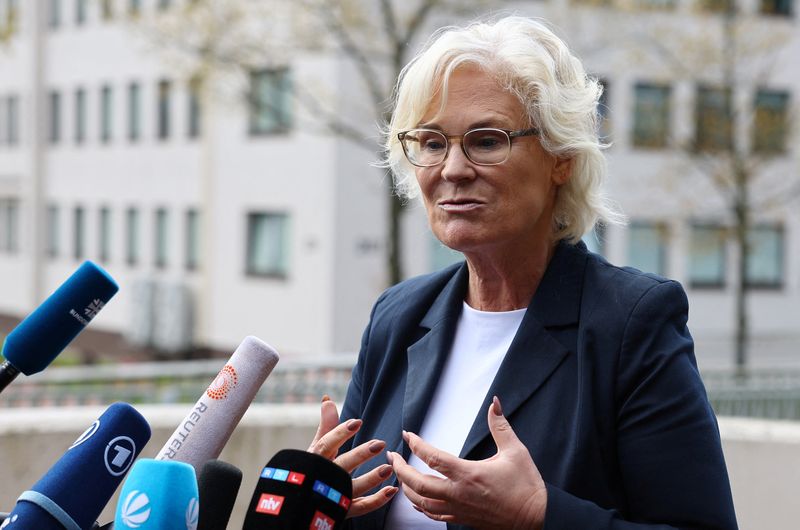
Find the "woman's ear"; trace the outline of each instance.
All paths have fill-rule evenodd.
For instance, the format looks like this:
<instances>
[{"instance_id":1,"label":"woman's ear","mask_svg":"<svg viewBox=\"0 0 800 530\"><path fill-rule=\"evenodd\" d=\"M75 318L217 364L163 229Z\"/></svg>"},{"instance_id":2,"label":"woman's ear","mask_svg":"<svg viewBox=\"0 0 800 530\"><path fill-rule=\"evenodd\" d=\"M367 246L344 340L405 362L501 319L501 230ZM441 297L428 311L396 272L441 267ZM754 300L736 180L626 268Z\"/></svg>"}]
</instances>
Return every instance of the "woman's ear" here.
<instances>
[{"instance_id":1,"label":"woman's ear","mask_svg":"<svg viewBox=\"0 0 800 530\"><path fill-rule=\"evenodd\" d=\"M566 183L571 176L573 167L573 158L556 158L552 173L553 182L558 185L562 185Z\"/></svg>"}]
</instances>

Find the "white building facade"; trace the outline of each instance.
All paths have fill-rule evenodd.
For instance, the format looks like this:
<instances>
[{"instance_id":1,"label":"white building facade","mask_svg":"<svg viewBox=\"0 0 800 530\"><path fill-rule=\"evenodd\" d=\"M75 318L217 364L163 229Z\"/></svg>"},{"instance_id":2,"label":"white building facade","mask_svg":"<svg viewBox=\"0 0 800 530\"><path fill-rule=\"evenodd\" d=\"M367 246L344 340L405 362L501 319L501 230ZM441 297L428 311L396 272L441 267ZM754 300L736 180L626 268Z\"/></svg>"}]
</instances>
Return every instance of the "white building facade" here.
<instances>
[{"instance_id":1,"label":"white building facade","mask_svg":"<svg viewBox=\"0 0 800 530\"><path fill-rule=\"evenodd\" d=\"M0 313L23 318L85 259L97 261L119 282L121 290L91 327L122 333L134 343L176 351L193 346L230 350L247 334L259 336L287 354L308 355L356 351L373 301L387 285L384 256L387 212L385 175L370 165L377 155L334 135L319 134L304 126L314 118L291 98L293 87L321 82L345 113L360 88L345 56L299 53L286 64L253 72L248 81L253 100L202 96L136 29L136 22L182 3L156 1L0 0L0 19L13 30L0 52ZM637 31L655 22L682 26L698 23L697 35L723 24L720 13L697 12L695 4L660 2L656 10L555 1L513 3L518 11L552 19L607 88L605 131L611 139L609 192L630 218L629 226L605 228L601 240L602 252L614 263L632 265L682 281L690 297L690 326L696 338L701 366L729 366L732 358L734 255L719 230L729 223L724 205L702 177L686 180L695 171L672 139L697 138L698 114L711 113L720 99L713 77L667 74L663 62L630 59ZM793 363L800 340L800 201L789 202L753 215L757 228L751 272L754 286L749 303L753 331L752 366ZM785 123L784 132L767 141L769 179L800 182L797 144L788 125L800 88L800 33L790 0L743 6L756 25L790 35L778 43L775 74L763 83L735 87L729 97L751 103L771 123ZM406 276L429 272L454 258L429 235L421 206L411 204L405 218L404 261ZM378 137L375 123L364 118L364 137ZM742 131L742 142L765 136Z\"/></svg>"}]
</instances>

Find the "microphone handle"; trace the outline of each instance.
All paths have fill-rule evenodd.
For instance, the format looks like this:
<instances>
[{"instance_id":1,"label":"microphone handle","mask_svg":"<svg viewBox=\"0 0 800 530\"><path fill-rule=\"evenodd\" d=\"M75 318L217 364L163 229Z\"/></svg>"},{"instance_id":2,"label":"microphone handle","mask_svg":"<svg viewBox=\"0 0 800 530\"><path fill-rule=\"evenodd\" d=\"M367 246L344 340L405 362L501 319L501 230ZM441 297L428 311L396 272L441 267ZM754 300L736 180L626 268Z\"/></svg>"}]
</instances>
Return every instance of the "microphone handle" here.
<instances>
[{"instance_id":1,"label":"microphone handle","mask_svg":"<svg viewBox=\"0 0 800 530\"><path fill-rule=\"evenodd\" d=\"M19 375L20 371L7 360L0 365L0 393Z\"/></svg>"},{"instance_id":2,"label":"microphone handle","mask_svg":"<svg viewBox=\"0 0 800 530\"><path fill-rule=\"evenodd\" d=\"M101 527L99 525L96 521L93 525L91 530L102 530L107 529L112 530L113 528L113 522L108 524L108 525ZM9 515L9 512L0 512L0 523L3 523Z\"/></svg>"}]
</instances>

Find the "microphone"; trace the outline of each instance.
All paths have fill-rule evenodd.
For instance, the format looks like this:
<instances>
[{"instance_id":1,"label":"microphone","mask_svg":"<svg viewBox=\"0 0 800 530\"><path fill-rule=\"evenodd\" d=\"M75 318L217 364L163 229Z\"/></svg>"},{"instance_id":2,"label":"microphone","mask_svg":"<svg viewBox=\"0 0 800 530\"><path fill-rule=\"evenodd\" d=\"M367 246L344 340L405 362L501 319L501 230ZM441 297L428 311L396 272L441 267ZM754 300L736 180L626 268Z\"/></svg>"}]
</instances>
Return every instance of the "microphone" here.
<instances>
[{"instance_id":1,"label":"microphone","mask_svg":"<svg viewBox=\"0 0 800 530\"><path fill-rule=\"evenodd\" d=\"M20 372L29 376L45 369L53 360L85 327L119 289L117 283L101 268L90 261L86 261L54 292L7 336L4 343L2 353L6 360L0 367L0 393Z\"/></svg>"},{"instance_id":2,"label":"microphone","mask_svg":"<svg viewBox=\"0 0 800 530\"><path fill-rule=\"evenodd\" d=\"M133 529L148 530L192 530L197 528L200 509L196 474L192 466L183 462L142 459L135 463L121 490L113 528L117 530Z\"/></svg>"},{"instance_id":3,"label":"microphone","mask_svg":"<svg viewBox=\"0 0 800 530\"><path fill-rule=\"evenodd\" d=\"M198 476L198 484L199 496L202 508L197 530L218 530L227 528L228 523L233 510L242 479L242 471L235 466L220 460L209 460L202 468Z\"/></svg>"},{"instance_id":4,"label":"microphone","mask_svg":"<svg viewBox=\"0 0 800 530\"><path fill-rule=\"evenodd\" d=\"M223 368L165 444L155 458L159 460L176 460L190 464L197 470L208 460L217 458L258 391L279 360L279 354L273 348L256 337L249 336L244 339Z\"/></svg>"},{"instance_id":5,"label":"microphone","mask_svg":"<svg viewBox=\"0 0 800 530\"><path fill-rule=\"evenodd\" d=\"M293 530L309 528L313 530L334 530L340 528L349 509L352 497L352 479L344 469L322 456L299 450L287 449L279 452L268 462L262 472L250 502L242 530Z\"/></svg>"},{"instance_id":6,"label":"microphone","mask_svg":"<svg viewBox=\"0 0 800 530\"><path fill-rule=\"evenodd\" d=\"M30 490L21 494L13 510L6 519L13 530L89 530L108 502L131 465L152 434L149 425L139 412L127 403L114 403L84 431L66 452Z\"/></svg>"}]
</instances>

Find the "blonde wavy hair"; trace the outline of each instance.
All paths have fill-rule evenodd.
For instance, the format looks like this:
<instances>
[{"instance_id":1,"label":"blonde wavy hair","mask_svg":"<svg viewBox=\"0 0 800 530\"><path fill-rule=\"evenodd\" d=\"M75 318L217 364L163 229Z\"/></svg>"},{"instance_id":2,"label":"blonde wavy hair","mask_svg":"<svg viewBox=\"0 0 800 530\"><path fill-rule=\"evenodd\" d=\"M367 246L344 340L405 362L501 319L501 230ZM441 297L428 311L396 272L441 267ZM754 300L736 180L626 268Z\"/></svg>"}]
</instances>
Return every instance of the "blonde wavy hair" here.
<instances>
[{"instance_id":1,"label":"blonde wavy hair","mask_svg":"<svg viewBox=\"0 0 800 530\"><path fill-rule=\"evenodd\" d=\"M412 165L407 162L397 132L417 127L438 93L446 94L448 80L456 69L464 65L476 66L495 78L499 84L519 99L526 111L529 126L540 129L539 141L546 151L559 158L572 160L572 174L557 196L553 222L554 238L576 242L598 222L621 223L625 218L604 194L602 188L608 167L602 150L607 147L598 135L598 104L603 85L586 73L582 63L543 21L517 16L509 16L493 21L476 21L464 27L449 26L438 30L424 47L402 70L395 89L393 117L386 130L385 157L381 165L391 169L397 194L410 199L419 196L420 190Z\"/></svg>"}]
</instances>

